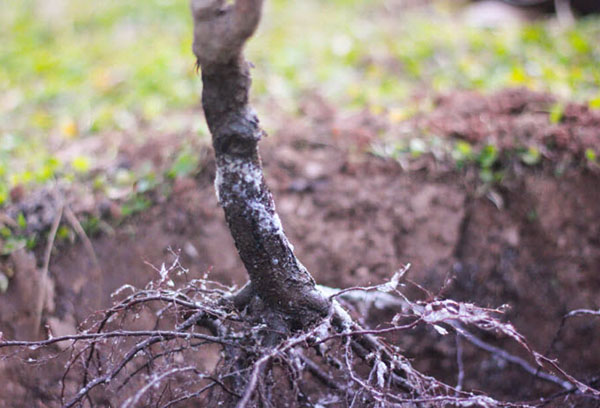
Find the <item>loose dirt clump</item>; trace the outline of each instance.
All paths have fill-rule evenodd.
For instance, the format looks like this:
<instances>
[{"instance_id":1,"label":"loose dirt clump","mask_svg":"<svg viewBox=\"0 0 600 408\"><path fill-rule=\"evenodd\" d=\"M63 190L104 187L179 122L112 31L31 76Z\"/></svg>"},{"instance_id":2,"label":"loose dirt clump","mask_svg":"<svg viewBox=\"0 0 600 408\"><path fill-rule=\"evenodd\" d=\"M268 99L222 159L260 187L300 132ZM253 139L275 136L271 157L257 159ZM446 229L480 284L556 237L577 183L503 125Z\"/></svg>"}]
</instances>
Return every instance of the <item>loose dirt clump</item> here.
<instances>
[{"instance_id":1,"label":"loose dirt clump","mask_svg":"<svg viewBox=\"0 0 600 408\"><path fill-rule=\"evenodd\" d=\"M433 112L402 123L416 134L431 130L447 140L462 139L475 145L494 144L502 151L521 146L538 146L545 159L539 166L510 168L504 183L484 186L471 166L458 171L451 162L438 162L434 157L420 158L429 164L408 172L395 160L376 157L362 151L379 133L393 130L394 125L365 113L345 117L321 100L307 102L305 118L286 118L262 147L265 170L285 229L296 248L297 255L320 283L338 288L382 282L404 264L412 263L409 278L436 295L493 307L509 304L507 316L537 349L559 359L563 366L585 382L599 377L600 321L586 318L571 319L556 337L564 313L577 308L600 309L600 203L599 176L593 168L580 164L588 148L600 153L600 114L581 105L566 104L560 122L550 123L549 112L556 100L547 95L511 89L489 97L463 92L438 98ZM102 272L92 276L93 261L81 243L60 247L50 265L55 305L44 314L51 326L72 329L98 310L111 304L110 293L126 283L141 287L157 274L148 264L159 265L171 256L168 247L178 252L191 277L210 271L211 278L227 283L242 284L246 278L213 191L214 164L208 158L196 178L177 178L169 198L115 228L113 234L101 234L91 239ZM513 366L462 341L466 388L483 390L498 398L521 401L554 389ZM456 338L418 331L395 339L417 367L452 384L457 382ZM3 362L0 371L9 393L0 406L16 406L25 400L50 398L47 390L31 385L42 378L60 379L60 364L42 374L12 360ZM6 338L34 338L33 327L19 324L18 309L26 316L31 297L20 284L10 284L8 293L0 296L0 329ZM485 339L513 351L508 341ZM14 282L28 272L16 268ZM430 296L421 290L408 288L414 295ZM557 174L557 164L568 162ZM382 316L364 316L375 322ZM147 156L152 143L144 147Z\"/></svg>"}]
</instances>

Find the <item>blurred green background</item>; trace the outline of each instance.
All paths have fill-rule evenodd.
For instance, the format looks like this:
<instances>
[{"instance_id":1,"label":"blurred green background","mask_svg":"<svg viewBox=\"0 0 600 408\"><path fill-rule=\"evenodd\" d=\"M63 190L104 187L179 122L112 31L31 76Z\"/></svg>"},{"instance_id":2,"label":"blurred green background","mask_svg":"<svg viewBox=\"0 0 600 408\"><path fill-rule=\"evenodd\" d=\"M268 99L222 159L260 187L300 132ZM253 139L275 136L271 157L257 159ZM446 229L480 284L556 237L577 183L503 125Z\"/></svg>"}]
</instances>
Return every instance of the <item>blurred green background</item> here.
<instances>
[{"instance_id":1,"label":"blurred green background","mask_svg":"<svg viewBox=\"0 0 600 408\"><path fill-rule=\"evenodd\" d=\"M565 29L551 19L493 29L469 27L460 17L457 3L435 2L426 8L401 9L383 0L268 0L266 13L258 35L249 45L248 58L255 64L253 96L258 109L271 100L293 113L299 96L308 91L316 91L343 109L369 109L398 122L415 113L410 96L454 89L474 89L488 92L507 86L522 86L553 93L565 99L589 103L592 108L600 108L600 18L588 17ZM106 0L89 2L78 0L4 0L0 6L0 204L10 200L10 190L19 185L42 184L54 179L76 180L93 166L94 158L81 155L64 162L54 154L72 141L107 132L135 132L135 124L155 121L170 112L187 111L199 105L200 80L195 72L191 44L191 22L187 0Z\"/></svg>"}]
</instances>

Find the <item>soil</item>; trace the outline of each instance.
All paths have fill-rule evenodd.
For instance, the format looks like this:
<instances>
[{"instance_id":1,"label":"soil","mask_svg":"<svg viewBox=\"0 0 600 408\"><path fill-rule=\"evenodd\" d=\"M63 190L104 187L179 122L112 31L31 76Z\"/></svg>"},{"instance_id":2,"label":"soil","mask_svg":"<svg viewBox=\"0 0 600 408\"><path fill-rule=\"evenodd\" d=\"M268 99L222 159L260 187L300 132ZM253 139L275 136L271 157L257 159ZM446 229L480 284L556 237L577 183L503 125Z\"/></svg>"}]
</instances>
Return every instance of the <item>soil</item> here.
<instances>
[{"instance_id":1,"label":"soil","mask_svg":"<svg viewBox=\"0 0 600 408\"><path fill-rule=\"evenodd\" d=\"M475 165L458 170L452 161L427 155L414 160L407 170L395 160L372 156L366 149L381 133L394 134L396 126L368 113L344 114L314 95L303 101L301 118L275 113L275 131L261 143L265 172L286 231L300 259L320 284L339 288L383 282L405 263L411 263L409 278L437 296L493 307L509 304L506 316L537 350L557 358L563 367L584 381L596 381L600 375L600 321L591 317L570 319L556 339L562 317L571 309L600 309L600 176L593 164L584 162L585 149L600 151L600 113L575 104L566 105L561 123L552 124L547 115L554 98L523 90L510 90L487 96L463 92L437 98L434 110L401 124L411 135L433 129L444 140L467 140L477 147L491 142L507 152L516 147L536 145L545 158L538 166L524 166L503 153L504 181L491 187L480 182ZM169 198L107 232L90 238L101 270L97 270L84 244L60 245L52 256L44 319L55 335L69 333L94 312L110 305L112 292L126 283L141 287L158 275L152 267L172 259L170 248L181 253L181 261L194 277L209 271L214 280L241 285L247 279L213 192L214 165L209 157L196 177L176 179ZM41 278L41 258L20 251L4 261L4 269L13 271L8 292L0 296L0 329L5 338L32 339L38 335L32 330ZM485 391L498 398L526 401L558 390L464 342L465 388ZM41 370L18 359L0 360L1 392L0 407L48 406L55 397L63 366L53 359ZM397 341L418 368L452 384L457 384L456 339L451 335L443 337L427 328L402 335ZM138 155L151 156L169 141L169 135L156 134L141 149L122 149L133 162ZM507 339L484 338L519 355L519 349ZM412 297L427 296L423 291L410 289ZM369 316L375 322L382 316Z\"/></svg>"}]
</instances>

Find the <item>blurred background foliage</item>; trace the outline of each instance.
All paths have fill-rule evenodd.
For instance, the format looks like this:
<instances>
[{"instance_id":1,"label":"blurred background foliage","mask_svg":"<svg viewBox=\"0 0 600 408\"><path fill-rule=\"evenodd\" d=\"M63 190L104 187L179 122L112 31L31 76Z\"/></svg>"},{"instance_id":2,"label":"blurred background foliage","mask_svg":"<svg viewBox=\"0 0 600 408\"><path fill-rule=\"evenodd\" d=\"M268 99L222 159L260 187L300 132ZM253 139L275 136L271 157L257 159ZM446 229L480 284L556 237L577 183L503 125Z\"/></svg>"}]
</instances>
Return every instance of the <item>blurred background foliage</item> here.
<instances>
[{"instance_id":1,"label":"blurred background foliage","mask_svg":"<svg viewBox=\"0 0 600 408\"><path fill-rule=\"evenodd\" d=\"M268 0L266 15L257 37L249 46L248 57L254 64L254 95L259 109L269 100L293 112L299 96L308 91L316 91L345 109L369 109L398 122L416 113L410 97L454 89L490 91L509 86L522 86L553 93L565 99L585 102L600 109L600 18L585 18L566 28L549 19L498 28L471 27L458 17L459 2L433 2L425 8L396 8L391 0ZM106 0L89 2L73 0L3 0L0 9L0 204L7 201L14 186L44 183L56 178L74 180L88 172L95 158L78 155L65 162L54 153L72 141L109 131L134 132L135 124L159 120L166 112L183 111L199 104L200 85L191 51L191 23L187 0ZM138 141L144 134L131 136Z\"/></svg>"}]
</instances>

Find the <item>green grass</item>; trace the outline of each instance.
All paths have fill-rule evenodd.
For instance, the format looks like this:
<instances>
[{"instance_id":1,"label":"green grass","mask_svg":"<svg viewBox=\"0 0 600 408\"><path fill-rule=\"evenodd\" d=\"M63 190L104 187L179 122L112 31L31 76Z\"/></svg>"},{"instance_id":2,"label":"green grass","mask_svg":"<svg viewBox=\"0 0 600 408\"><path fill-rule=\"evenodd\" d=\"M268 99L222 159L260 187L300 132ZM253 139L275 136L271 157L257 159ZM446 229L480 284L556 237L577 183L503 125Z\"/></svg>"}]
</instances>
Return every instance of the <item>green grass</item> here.
<instances>
[{"instance_id":1,"label":"green grass","mask_svg":"<svg viewBox=\"0 0 600 408\"><path fill-rule=\"evenodd\" d=\"M600 107L600 18L584 20L566 30L549 22L499 30L468 28L441 7L427 15L409 12L392 16L382 8L380 0L268 0L267 12L258 35L249 45L248 56L256 64L254 93L259 109L264 98L275 98L279 104L293 110L298 96L314 88L344 108L367 108L389 114L392 120L400 120L414 113L409 97L417 91L445 91L457 88L489 91L508 86L524 86L554 93L571 100L588 101L592 107ZM55 151L76 138L84 138L99 132L129 130L132 120L150 121L169 111L183 110L198 104L200 86L191 52L191 24L187 0L105 0L93 2L70 0L47 2L28 0L4 0L0 8L0 204L9 200L8 192L17 184L42 184L57 178L75 180L84 175L93 163L93 159L82 155L65 164L56 159Z\"/></svg>"}]
</instances>

